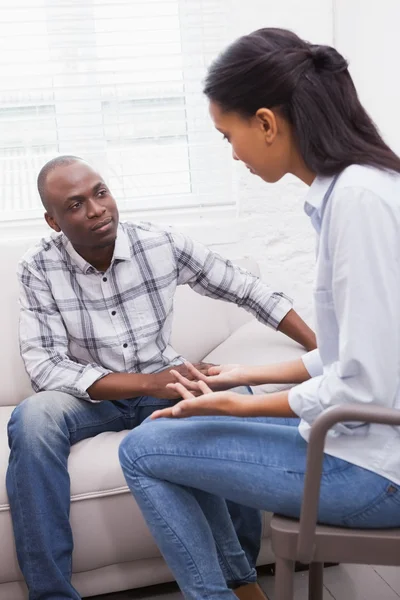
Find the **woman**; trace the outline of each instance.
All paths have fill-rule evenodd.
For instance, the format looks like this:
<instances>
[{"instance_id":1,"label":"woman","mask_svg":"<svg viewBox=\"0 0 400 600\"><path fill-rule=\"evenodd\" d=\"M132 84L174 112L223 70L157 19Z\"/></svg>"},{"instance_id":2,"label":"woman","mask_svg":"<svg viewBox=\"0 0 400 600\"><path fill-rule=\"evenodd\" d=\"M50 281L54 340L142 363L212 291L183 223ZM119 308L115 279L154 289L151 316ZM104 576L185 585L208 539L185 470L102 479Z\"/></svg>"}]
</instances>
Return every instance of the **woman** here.
<instances>
[{"instance_id":1,"label":"woman","mask_svg":"<svg viewBox=\"0 0 400 600\"><path fill-rule=\"evenodd\" d=\"M128 435L121 445L120 459L128 483L152 531L186 598L234 598L234 592L227 588L221 563L238 570L244 583L255 581L254 573L247 573L221 498L297 518L300 514L309 428L319 414L337 404L355 402L400 407L400 160L386 145L360 103L343 57L331 47L311 45L286 30L264 29L238 39L213 63L204 86L215 126L232 145L233 156L266 182L274 183L290 172L310 186L304 207L317 234L317 270L314 296L318 343L323 369L309 380L300 362L279 370L300 383L289 391L245 398L228 390L211 394L204 380L197 385L204 395L192 400L181 379L176 385L186 399ZM326 443L319 512L319 522L334 525L369 528L400 527L400 431L395 427L349 423L336 426ZM208 380L216 389L246 383L260 383L270 370L239 368ZM213 418L156 419L160 417L190 417L194 415L221 415Z\"/></svg>"}]
</instances>

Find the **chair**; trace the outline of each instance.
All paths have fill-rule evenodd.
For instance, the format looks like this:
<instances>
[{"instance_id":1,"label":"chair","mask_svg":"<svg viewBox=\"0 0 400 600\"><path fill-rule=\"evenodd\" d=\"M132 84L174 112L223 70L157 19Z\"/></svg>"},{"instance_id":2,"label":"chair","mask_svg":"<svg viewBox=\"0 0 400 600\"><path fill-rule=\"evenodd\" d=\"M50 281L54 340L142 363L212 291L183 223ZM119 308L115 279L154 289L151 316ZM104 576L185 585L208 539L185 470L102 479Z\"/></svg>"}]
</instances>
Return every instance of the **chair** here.
<instances>
[{"instance_id":1,"label":"chair","mask_svg":"<svg viewBox=\"0 0 400 600\"><path fill-rule=\"evenodd\" d=\"M352 421L396 425L400 425L400 411L376 406L361 406L353 404L334 407L318 417L311 428L307 457L307 465L302 506L299 521L277 515L273 516L271 523L272 546L276 557L275 590L275 600L292 600L294 589L294 566L296 560L309 565L309 600L323 600L323 562L331 562L386 565L395 566L400 565L400 529L364 530L317 525L317 517L325 438L330 428L340 422Z\"/></svg>"}]
</instances>

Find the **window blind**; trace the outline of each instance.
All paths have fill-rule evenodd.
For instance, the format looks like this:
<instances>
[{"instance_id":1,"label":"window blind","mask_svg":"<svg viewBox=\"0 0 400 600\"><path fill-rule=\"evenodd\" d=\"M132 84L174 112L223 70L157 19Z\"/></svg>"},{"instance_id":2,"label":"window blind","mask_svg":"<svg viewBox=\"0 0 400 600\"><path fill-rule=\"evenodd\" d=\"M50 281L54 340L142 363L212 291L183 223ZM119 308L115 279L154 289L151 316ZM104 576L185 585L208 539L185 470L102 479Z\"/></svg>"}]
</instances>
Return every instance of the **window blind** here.
<instances>
[{"instance_id":1,"label":"window blind","mask_svg":"<svg viewBox=\"0 0 400 600\"><path fill-rule=\"evenodd\" d=\"M229 1L221 0L15 0L0 4L0 171L1 187L0 208L3 219L26 219L42 213L35 179L42 164L58 154L76 154L94 164L105 176L122 210L164 210L180 208L229 205L233 203L231 189L231 160L229 151L213 128L202 92L202 81L207 67L226 42Z\"/></svg>"}]
</instances>

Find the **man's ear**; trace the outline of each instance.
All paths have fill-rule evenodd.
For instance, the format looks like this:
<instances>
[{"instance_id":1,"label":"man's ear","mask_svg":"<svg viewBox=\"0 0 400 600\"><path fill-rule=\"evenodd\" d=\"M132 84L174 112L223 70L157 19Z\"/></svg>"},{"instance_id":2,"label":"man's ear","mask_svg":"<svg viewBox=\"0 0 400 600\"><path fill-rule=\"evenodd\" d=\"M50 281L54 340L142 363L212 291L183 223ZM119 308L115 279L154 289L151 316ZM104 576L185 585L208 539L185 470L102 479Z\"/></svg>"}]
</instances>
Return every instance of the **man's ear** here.
<instances>
[{"instance_id":1,"label":"man's ear","mask_svg":"<svg viewBox=\"0 0 400 600\"><path fill-rule=\"evenodd\" d=\"M54 218L46 212L44 216L47 223L54 231L58 232L62 231L61 230Z\"/></svg>"}]
</instances>

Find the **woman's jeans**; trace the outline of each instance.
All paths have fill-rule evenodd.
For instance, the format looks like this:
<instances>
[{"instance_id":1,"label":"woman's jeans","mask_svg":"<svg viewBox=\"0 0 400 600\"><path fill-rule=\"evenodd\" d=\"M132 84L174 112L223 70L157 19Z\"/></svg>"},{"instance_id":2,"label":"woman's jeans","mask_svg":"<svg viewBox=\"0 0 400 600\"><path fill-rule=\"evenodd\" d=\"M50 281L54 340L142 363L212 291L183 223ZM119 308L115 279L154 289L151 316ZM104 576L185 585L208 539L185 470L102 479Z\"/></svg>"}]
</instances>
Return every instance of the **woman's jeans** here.
<instances>
[{"instance_id":1,"label":"woman's jeans","mask_svg":"<svg viewBox=\"0 0 400 600\"><path fill-rule=\"evenodd\" d=\"M186 598L191 600L235 598L226 585L216 548L235 575L245 576L246 564L222 498L291 517L299 518L305 475L307 444L297 431L298 420L265 418L243 419L232 417L196 417L183 419L163 419L148 421L125 437L120 447L120 460L126 479L167 562L174 574ZM400 487L374 473L325 454L319 508L319 522L346 527L373 528L400 527Z\"/></svg>"},{"instance_id":2,"label":"woman's jeans","mask_svg":"<svg viewBox=\"0 0 400 600\"><path fill-rule=\"evenodd\" d=\"M98 403L91 403L60 392L42 392L29 398L16 407L10 419L8 430L11 453L7 478L7 489L10 503L18 558L20 566L28 586L30 600L79 600L80 596L71 584L73 539L69 521L70 499L70 482L67 465L71 445L106 431L120 431L137 427L157 409L171 405L170 401L147 397L117 402L105 401ZM240 539L248 554L248 559L253 567L258 552L261 533L261 523L259 511L230 504L229 508ZM229 584L235 585L236 581L230 581L231 570L225 573ZM138 542L132 538L132 545Z\"/></svg>"}]
</instances>

